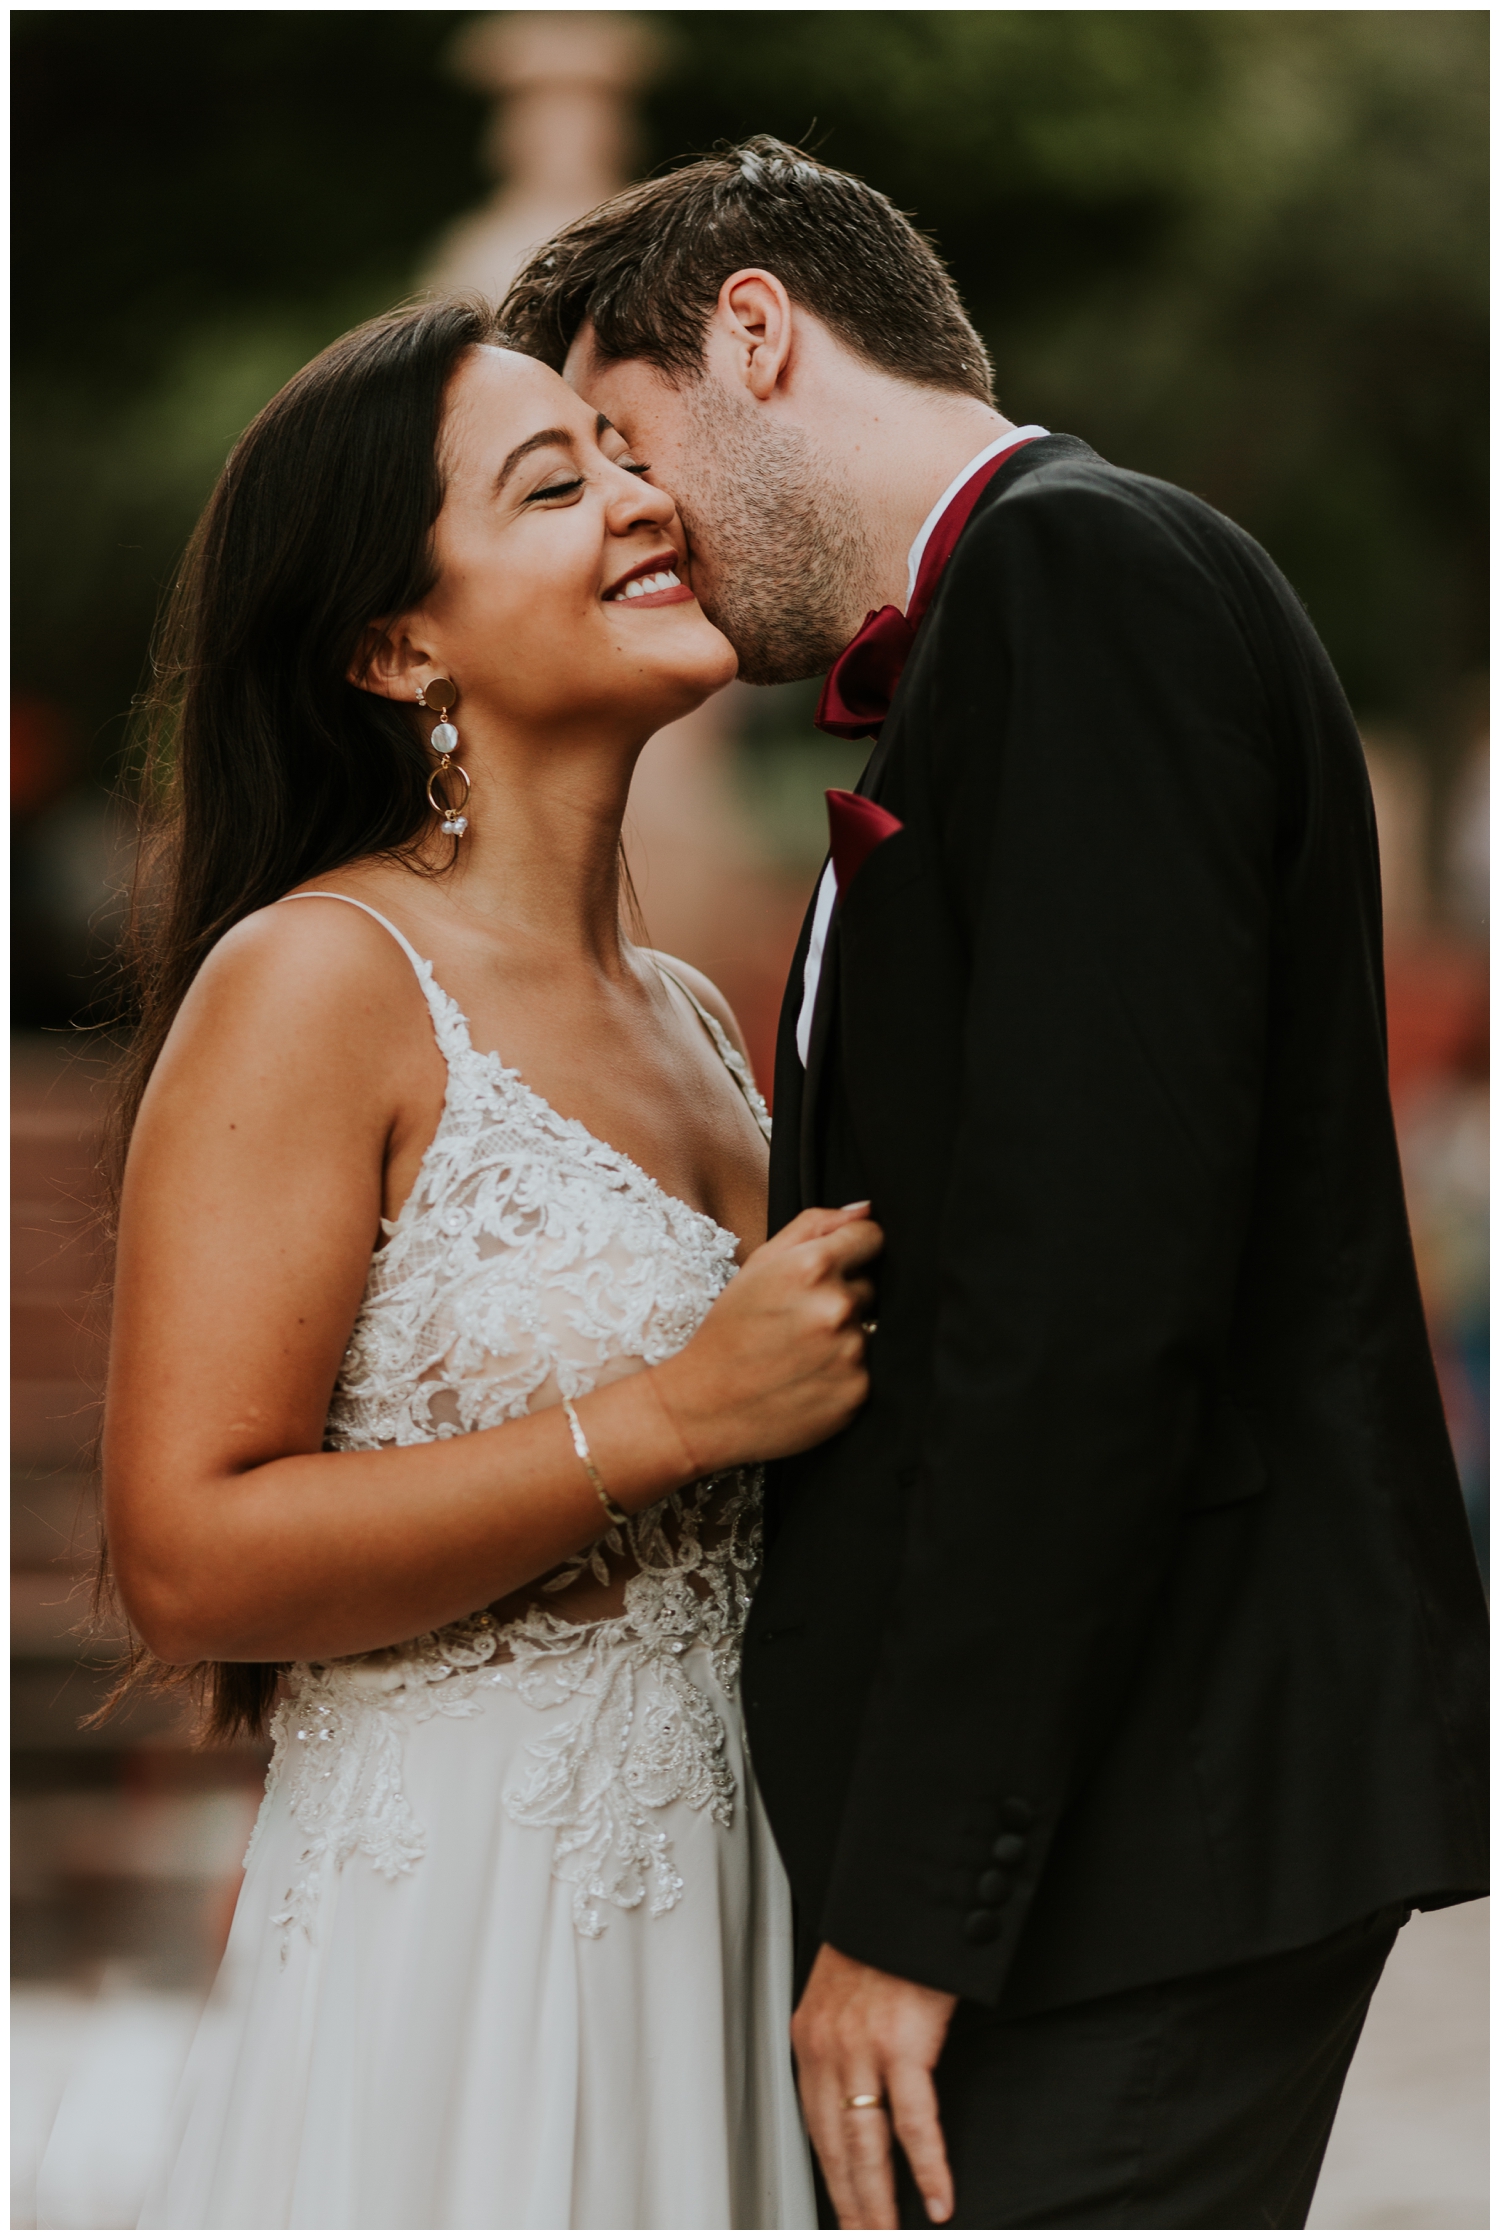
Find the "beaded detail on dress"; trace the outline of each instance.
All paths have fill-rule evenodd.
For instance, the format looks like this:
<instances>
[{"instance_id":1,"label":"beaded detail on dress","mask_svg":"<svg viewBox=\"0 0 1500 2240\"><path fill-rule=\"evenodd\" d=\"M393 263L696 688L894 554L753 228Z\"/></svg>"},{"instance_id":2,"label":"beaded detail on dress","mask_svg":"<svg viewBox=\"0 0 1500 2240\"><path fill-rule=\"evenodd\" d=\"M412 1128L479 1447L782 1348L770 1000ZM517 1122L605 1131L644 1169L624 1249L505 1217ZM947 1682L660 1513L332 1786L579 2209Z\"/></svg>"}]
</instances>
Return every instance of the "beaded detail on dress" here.
<instances>
[{"instance_id":1,"label":"beaded detail on dress","mask_svg":"<svg viewBox=\"0 0 1500 2240\"><path fill-rule=\"evenodd\" d=\"M680 1490L550 1574L521 1616L502 1622L486 1610L391 1649L291 1669L273 1723L268 1795L282 1790L306 1842L276 1925L314 1934L320 1892L357 1853L390 1879L415 1870L426 1842L401 1785L404 1734L433 1717L475 1717L489 1688L512 1687L535 1707L564 1713L504 1802L516 1823L553 1830L553 1872L571 1887L574 1924L587 1937L603 1933L607 1905L669 1911L682 1888L659 1815L680 1800L728 1825L736 1802L719 1719L682 1666L688 1650L705 1647L723 1684L732 1685L759 1554L760 1473L736 1469ZM493 1426L679 1351L734 1272L736 1238L532 1092L515 1071L474 1050L463 1014L397 930L380 918L412 959L449 1072L444 1108L411 1193L376 1255L330 1405L325 1444L341 1450L412 1444ZM574 1621L544 1601L584 1575L623 1584L619 1614ZM767 1136L770 1123L744 1063L712 1016L684 988Z\"/></svg>"}]
</instances>

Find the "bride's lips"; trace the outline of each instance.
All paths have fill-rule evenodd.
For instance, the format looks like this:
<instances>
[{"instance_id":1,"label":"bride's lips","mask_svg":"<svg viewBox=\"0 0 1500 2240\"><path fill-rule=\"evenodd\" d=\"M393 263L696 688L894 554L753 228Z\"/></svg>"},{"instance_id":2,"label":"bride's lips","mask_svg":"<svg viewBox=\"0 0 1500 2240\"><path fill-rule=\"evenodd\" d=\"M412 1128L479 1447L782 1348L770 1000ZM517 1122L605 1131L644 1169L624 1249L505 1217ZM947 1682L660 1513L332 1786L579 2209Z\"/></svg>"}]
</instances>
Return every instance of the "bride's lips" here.
<instances>
[{"instance_id":1,"label":"bride's lips","mask_svg":"<svg viewBox=\"0 0 1500 2240\"><path fill-rule=\"evenodd\" d=\"M694 595L688 584L682 580L681 565L674 549L669 549L636 563L602 594L604 601L632 608L669 606L693 601Z\"/></svg>"}]
</instances>

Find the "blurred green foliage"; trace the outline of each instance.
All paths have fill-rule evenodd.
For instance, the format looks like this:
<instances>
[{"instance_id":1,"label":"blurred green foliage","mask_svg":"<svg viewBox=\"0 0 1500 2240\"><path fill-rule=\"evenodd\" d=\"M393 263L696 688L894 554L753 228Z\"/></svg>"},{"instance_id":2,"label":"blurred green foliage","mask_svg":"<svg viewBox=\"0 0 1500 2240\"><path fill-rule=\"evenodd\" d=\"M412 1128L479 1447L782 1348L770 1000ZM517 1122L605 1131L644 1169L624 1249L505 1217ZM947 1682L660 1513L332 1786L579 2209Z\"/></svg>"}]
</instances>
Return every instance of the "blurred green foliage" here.
<instances>
[{"instance_id":1,"label":"blurred green foliage","mask_svg":"<svg viewBox=\"0 0 1500 2240\"><path fill-rule=\"evenodd\" d=\"M1403 718L1438 743L1454 693L1483 661L1487 17L1481 12L810 11L664 13L669 63L645 102L646 156L654 164L757 129L801 139L879 184L936 236L994 352L1005 409L1085 436L1108 456L1197 488L1264 540L1308 602L1362 712ZM160 591L228 445L254 410L305 357L347 324L405 293L441 225L480 198L481 102L444 74L455 11L33 11L12 16L15 135L15 645L19 686L65 702L100 767L117 743Z\"/></svg>"},{"instance_id":2,"label":"blurred green foliage","mask_svg":"<svg viewBox=\"0 0 1500 2240\"><path fill-rule=\"evenodd\" d=\"M453 11L57 11L12 16L14 230L13 303L14 644L17 688L63 701L94 768L108 765L139 682L154 613L184 541L235 436L280 384L335 333L404 294L433 232L486 190L476 157L485 104L442 74L439 56L462 15Z\"/></svg>"}]
</instances>

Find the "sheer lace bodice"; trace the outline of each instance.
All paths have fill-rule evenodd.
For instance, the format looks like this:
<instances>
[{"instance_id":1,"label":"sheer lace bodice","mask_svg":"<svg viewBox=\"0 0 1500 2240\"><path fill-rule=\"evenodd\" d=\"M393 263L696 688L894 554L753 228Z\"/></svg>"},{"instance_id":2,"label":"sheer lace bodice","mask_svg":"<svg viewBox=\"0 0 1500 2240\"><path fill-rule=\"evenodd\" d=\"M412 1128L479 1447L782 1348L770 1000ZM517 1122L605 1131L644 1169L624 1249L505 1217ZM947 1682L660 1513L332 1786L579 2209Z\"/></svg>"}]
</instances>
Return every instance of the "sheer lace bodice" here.
<instances>
[{"instance_id":1,"label":"sheer lace bodice","mask_svg":"<svg viewBox=\"0 0 1500 2240\"><path fill-rule=\"evenodd\" d=\"M574 1920L585 1935L601 1933L607 1904L668 1909L680 1887L655 1813L680 1798L725 1819L735 1806L718 1720L682 1668L689 1648L706 1647L724 1686L732 1686L759 1548L759 1474L739 1469L681 1490L505 1604L379 1653L293 1668L273 1725L277 1748L268 1784L287 1779L308 1843L303 1880L288 1891L281 1926L309 1925L318 1877L361 1850L390 1876L413 1869L425 1845L401 1790L401 1737L414 1722L476 1713L484 1689L503 1685L563 1714L528 1778L506 1798L513 1818L555 1829L555 1871L574 1886ZM331 1402L325 1444L341 1450L412 1444L487 1428L667 1358L685 1344L734 1270L737 1239L537 1095L495 1055L475 1051L462 1013L396 928L362 903L406 950L425 995L449 1074L443 1111L411 1192L376 1254ZM717 1022L677 980L767 1133L770 1124L747 1068Z\"/></svg>"}]
</instances>

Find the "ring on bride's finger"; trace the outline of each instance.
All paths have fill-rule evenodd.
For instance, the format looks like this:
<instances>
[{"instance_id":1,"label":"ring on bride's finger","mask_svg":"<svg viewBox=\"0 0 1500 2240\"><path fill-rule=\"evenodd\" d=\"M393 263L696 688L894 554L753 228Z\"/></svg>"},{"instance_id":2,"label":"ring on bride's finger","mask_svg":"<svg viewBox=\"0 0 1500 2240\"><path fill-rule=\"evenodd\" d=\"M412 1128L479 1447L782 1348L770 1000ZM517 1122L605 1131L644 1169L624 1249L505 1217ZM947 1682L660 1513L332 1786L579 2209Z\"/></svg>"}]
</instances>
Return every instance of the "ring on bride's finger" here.
<instances>
[{"instance_id":1,"label":"ring on bride's finger","mask_svg":"<svg viewBox=\"0 0 1500 2240\"><path fill-rule=\"evenodd\" d=\"M843 2098L842 2105L845 2109L878 2109L884 2106L884 2096L879 2093L862 2093Z\"/></svg>"},{"instance_id":2,"label":"ring on bride's finger","mask_svg":"<svg viewBox=\"0 0 1500 2240\"><path fill-rule=\"evenodd\" d=\"M875 1319L861 1320L860 1329L867 1337L872 1336L877 1332L878 1324Z\"/></svg>"}]
</instances>

